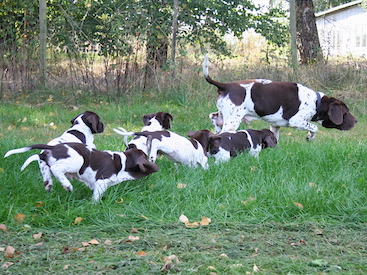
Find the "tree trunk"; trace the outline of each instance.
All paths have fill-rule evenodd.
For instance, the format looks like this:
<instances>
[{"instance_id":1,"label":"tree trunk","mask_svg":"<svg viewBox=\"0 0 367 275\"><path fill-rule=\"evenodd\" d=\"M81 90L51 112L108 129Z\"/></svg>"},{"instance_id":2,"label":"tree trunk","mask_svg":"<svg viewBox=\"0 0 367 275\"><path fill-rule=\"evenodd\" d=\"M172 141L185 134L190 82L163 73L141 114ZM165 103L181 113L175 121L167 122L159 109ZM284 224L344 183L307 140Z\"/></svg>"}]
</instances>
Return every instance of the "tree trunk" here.
<instances>
[{"instance_id":1,"label":"tree trunk","mask_svg":"<svg viewBox=\"0 0 367 275\"><path fill-rule=\"evenodd\" d=\"M300 60L302 64L306 64L323 60L322 50L321 49L317 30L316 21L314 13L314 6L312 0L296 0L296 13L297 21L296 23L298 48L300 55Z\"/></svg>"},{"instance_id":2,"label":"tree trunk","mask_svg":"<svg viewBox=\"0 0 367 275\"><path fill-rule=\"evenodd\" d=\"M150 39L148 38L146 49L146 67L145 82L144 87L150 86L149 85L149 83L154 74L159 70L163 68L163 66L167 63L168 55L168 41L165 39L160 39L156 38Z\"/></svg>"}]
</instances>

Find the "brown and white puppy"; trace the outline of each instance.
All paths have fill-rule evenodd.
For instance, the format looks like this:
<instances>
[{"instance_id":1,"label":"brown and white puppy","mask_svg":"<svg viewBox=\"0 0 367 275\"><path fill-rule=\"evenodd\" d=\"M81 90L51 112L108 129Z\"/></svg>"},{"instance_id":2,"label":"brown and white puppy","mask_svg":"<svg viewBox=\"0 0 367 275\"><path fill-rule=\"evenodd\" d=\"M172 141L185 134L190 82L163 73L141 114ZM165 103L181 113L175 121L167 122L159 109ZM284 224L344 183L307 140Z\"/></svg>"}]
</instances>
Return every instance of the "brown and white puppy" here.
<instances>
[{"instance_id":1,"label":"brown and white puppy","mask_svg":"<svg viewBox=\"0 0 367 275\"><path fill-rule=\"evenodd\" d=\"M273 132L267 129L257 130L250 129L248 130L244 130L225 132L218 134L214 134L208 130L188 131L188 136L194 139L198 139L202 140L207 152L209 156L213 156L216 160L216 163L228 161L231 157L235 157L239 152L248 151L250 155L257 157L262 149L271 147L273 148L277 148L277 140Z\"/></svg>"},{"instance_id":2,"label":"brown and white puppy","mask_svg":"<svg viewBox=\"0 0 367 275\"><path fill-rule=\"evenodd\" d=\"M323 93L315 91L300 84L287 82L275 81L264 79L252 79L227 83L223 83L212 80L209 75L208 66L209 62L207 56L205 56L203 67L204 76L207 81L218 88L217 104L219 121L222 125L221 132L225 132L237 130L242 120L249 121L256 119L261 119L269 123L272 131L279 140L279 127L289 127L308 131L307 140L312 140L319 128L309 121L316 122L327 128L335 128L341 130L348 130L354 127L357 121L354 116L350 113L345 103L335 98L327 96Z\"/></svg>"},{"instance_id":3,"label":"brown and white puppy","mask_svg":"<svg viewBox=\"0 0 367 275\"><path fill-rule=\"evenodd\" d=\"M199 165L206 169L208 168L207 159L207 155L201 140L197 139L188 139L173 132L169 131L155 131L133 132L128 132L124 129L120 127L120 130L112 129L117 133L124 136L128 136L133 135L147 137L147 154L151 162L155 162L157 158L160 154L165 155L166 157L174 162L189 166L195 168Z\"/></svg>"},{"instance_id":4,"label":"brown and white puppy","mask_svg":"<svg viewBox=\"0 0 367 275\"><path fill-rule=\"evenodd\" d=\"M4 157L5 158L13 154L20 153L35 149L41 149L44 151L40 154L40 158L44 161L54 176L62 185L65 190L73 191L73 187L67 176L77 179L87 185L93 192L93 200L97 202L110 185L112 186L127 180L133 180L144 177L150 174L158 171L158 166L148 160L146 154L140 150L136 149L130 149L124 152L100 151L80 143L62 143L53 146L42 144L37 144L26 147L11 150L6 153ZM46 173L43 177L45 186L52 185L52 179L50 174Z\"/></svg>"},{"instance_id":5,"label":"brown and white puppy","mask_svg":"<svg viewBox=\"0 0 367 275\"><path fill-rule=\"evenodd\" d=\"M148 131L156 131L167 130L171 128L171 121L173 121L172 115L166 112L155 112L157 113L152 113L144 115L143 118L144 127L141 130L141 132ZM136 148L141 150L148 154L147 142L147 138L144 136L136 136L129 142L127 142L128 136L124 136L124 142L127 149ZM125 129L120 127L119 129L122 131L125 131Z\"/></svg>"},{"instance_id":6,"label":"brown and white puppy","mask_svg":"<svg viewBox=\"0 0 367 275\"><path fill-rule=\"evenodd\" d=\"M67 130L60 136L54 139L47 143L49 145L55 145L61 143L72 142L85 144L95 149L94 140L94 134L98 133L102 133L104 130L104 125L101 121L99 116L95 113L90 111L85 111L71 120L72 127ZM49 178L51 173L46 163L41 159L40 159L39 155L36 154L29 157L24 163L21 168L23 171L32 161L38 161L40 170L44 177ZM52 183L45 186L46 191L51 191L52 187Z\"/></svg>"}]
</instances>

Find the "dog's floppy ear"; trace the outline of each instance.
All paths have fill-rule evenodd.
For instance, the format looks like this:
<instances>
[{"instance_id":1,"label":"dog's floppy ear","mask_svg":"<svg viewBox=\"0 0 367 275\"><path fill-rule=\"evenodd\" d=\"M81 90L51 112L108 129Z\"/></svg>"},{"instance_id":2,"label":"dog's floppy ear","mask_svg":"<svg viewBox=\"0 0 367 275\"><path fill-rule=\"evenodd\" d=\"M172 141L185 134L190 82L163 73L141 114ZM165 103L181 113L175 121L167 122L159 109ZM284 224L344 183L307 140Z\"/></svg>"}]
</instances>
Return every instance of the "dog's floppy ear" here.
<instances>
[{"instance_id":1,"label":"dog's floppy ear","mask_svg":"<svg viewBox=\"0 0 367 275\"><path fill-rule=\"evenodd\" d=\"M169 122L173 121L173 116L171 114L167 113L163 113L162 123L162 127L165 129L170 129L171 127L171 123Z\"/></svg>"},{"instance_id":2,"label":"dog's floppy ear","mask_svg":"<svg viewBox=\"0 0 367 275\"><path fill-rule=\"evenodd\" d=\"M273 135L274 136L268 135L267 134L263 140L264 147L262 148L267 148L269 147L274 148L278 148L275 136Z\"/></svg>"},{"instance_id":3,"label":"dog's floppy ear","mask_svg":"<svg viewBox=\"0 0 367 275\"><path fill-rule=\"evenodd\" d=\"M104 125L100 120L99 116L96 114L92 112L88 112L88 113L86 116L85 120L83 115L83 120L84 122L85 121L86 125L91 128L93 134L94 133L102 133L104 130Z\"/></svg>"},{"instance_id":4,"label":"dog's floppy ear","mask_svg":"<svg viewBox=\"0 0 367 275\"><path fill-rule=\"evenodd\" d=\"M343 122L343 114L345 113L344 106L338 102L334 102L330 104L328 111L328 115L330 120L336 125L341 125Z\"/></svg>"}]
</instances>

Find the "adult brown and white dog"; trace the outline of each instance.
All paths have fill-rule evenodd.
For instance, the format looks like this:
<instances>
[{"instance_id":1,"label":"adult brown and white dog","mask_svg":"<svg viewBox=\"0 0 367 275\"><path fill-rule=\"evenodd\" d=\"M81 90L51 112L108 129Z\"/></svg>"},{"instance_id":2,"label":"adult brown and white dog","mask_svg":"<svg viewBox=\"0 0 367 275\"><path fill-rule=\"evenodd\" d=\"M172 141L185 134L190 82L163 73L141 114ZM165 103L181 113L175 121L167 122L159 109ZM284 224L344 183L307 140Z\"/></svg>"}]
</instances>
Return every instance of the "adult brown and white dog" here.
<instances>
[{"instance_id":1,"label":"adult brown and white dog","mask_svg":"<svg viewBox=\"0 0 367 275\"><path fill-rule=\"evenodd\" d=\"M270 128L278 140L280 127L292 127L301 130L308 130L307 140L312 140L319 128L309 121L316 122L327 128L335 128L341 130L348 130L354 127L357 121L354 116L350 113L345 103L335 98L327 96L323 93L315 91L300 84L287 82L275 81L264 79L254 79L225 83L215 81L210 78L208 68L209 61L206 54L203 64L203 72L206 80L211 84L218 88L217 106L218 110L218 114L216 120L222 132L232 131L237 129L242 121L250 121L254 119L262 119L270 124Z\"/></svg>"},{"instance_id":2,"label":"adult brown and white dog","mask_svg":"<svg viewBox=\"0 0 367 275\"><path fill-rule=\"evenodd\" d=\"M150 174L158 171L158 166L154 163L148 161L146 154L140 150L136 149L130 149L124 152L100 151L81 143L62 143L55 145L37 144L26 147L11 150L6 153L4 157L5 158L13 154L20 153L35 149L40 149L44 151L39 156L50 169L55 178L60 182L65 190L73 191L73 187L67 176L77 179L87 185L93 192L93 200L97 202L110 185L112 186L127 180L133 180L144 177ZM52 185L52 179L50 173L43 174L45 186Z\"/></svg>"},{"instance_id":3,"label":"adult brown and white dog","mask_svg":"<svg viewBox=\"0 0 367 275\"><path fill-rule=\"evenodd\" d=\"M248 151L251 156L258 157L261 150L267 148L277 148L277 140L273 132L267 129L258 130L248 129L249 130L244 130L225 132L219 134L215 134L208 130L188 131L188 136L192 138L201 140L209 156L213 156L216 160L215 163L219 163L229 161L231 157L236 157L239 152Z\"/></svg>"},{"instance_id":4,"label":"adult brown and white dog","mask_svg":"<svg viewBox=\"0 0 367 275\"><path fill-rule=\"evenodd\" d=\"M173 121L173 116L166 112L155 112L157 113L152 113L144 115L143 118L144 127L141 130L141 132L148 131L156 131L167 130L171 128L171 121ZM124 136L124 142L127 149L136 148L141 150L148 154L147 142L147 138L141 135L139 136L135 136L129 143L127 140L129 136ZM120 131L125 131L125 129L120 127Z\"/></svg>"},{"instance_id":5,"label":"adult brown and white dog","mask_svg":"<svg viewBox=\"0 0 367 275\"><path fill-rule=\"evenodd\" d=\"M159 155L162 154L172 161L195 168L199 165L206 169L208 168L207 159L207 154L200 139L189 139L170 131L154 131L132 132L128 132L124 129L120 127L119 129L112 129L117 133L124 136L129 136L133 135L147 137L147 154L150 161L154 163Z\"/></svg>"},{"instance_id":6,"label":"adult brown and white dog","mask_svg":"<svg viewBox=\"0 0 367 275\"><path fill-rule=\"evenodd\" d=\"M47 143L49 145L55 145L61 143L72 142L85 144L95 149L94 140L94 134L98 133L102 133L104 130L104 125L101 121L99 116L95 113L91 111L86 111L74 117L71 121L72 126L67 130L60 136L54 139ZM41 173L42 173L45 182L47 182L45 178L50 178L50 170L46 163L40 158L38 154L36 154L29 157L24 163L21 168L23 171L32 161L38 161ZM52 187L52 182L51 182L45 186L46 191L51 191Z\"/></svg>"}]
</instances>

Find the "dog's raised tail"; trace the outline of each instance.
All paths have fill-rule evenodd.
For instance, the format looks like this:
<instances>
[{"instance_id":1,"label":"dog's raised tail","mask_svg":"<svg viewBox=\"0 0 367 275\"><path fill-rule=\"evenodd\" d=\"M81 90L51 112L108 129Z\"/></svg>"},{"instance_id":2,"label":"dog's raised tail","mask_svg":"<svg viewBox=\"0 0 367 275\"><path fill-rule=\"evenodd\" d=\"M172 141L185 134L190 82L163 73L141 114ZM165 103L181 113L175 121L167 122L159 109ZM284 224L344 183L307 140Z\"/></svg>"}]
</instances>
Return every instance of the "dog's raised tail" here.
<instances>
[{"instance_id":1,"label":"dog's raised tail","mask_svg":"<svg viewBox=\"0 0 367 275\"><path fill-rule=\"evenodd\" d=\"M217 87L221 90L226 90L226 83L223 83L215 81L209 76L209 63L208 54L206 54L204 58L203 65L203 73L205 78L207 82Z\"/></svg>"},{"instance_id":2,"label":"dog's raised tail","mask_svg":"<svg viewBox=\"0 0 367 275\"><path fill-rule=\"evenodd\" d=\"M22 171L32 162L35 161L39 161L40 157L39 159L39 155L35 154L31 156L24 162L24 163L21 168L21 172Z\"/></svg>"},{"instance_id":3,"label":"dog's raised tail","mask_svg":"<svg viewBox=\"0 0 367 275\"><path fill-rule=\"evenodd\" d=\"M33 145L16 149L9 150L4 156L4 158L5 158L11 155L15 154L22 153L35 149L43 149L41 150L47 149L51 149L55 146L52 146L44 144L35 144Z\"/></svg>"}]
</instances>

